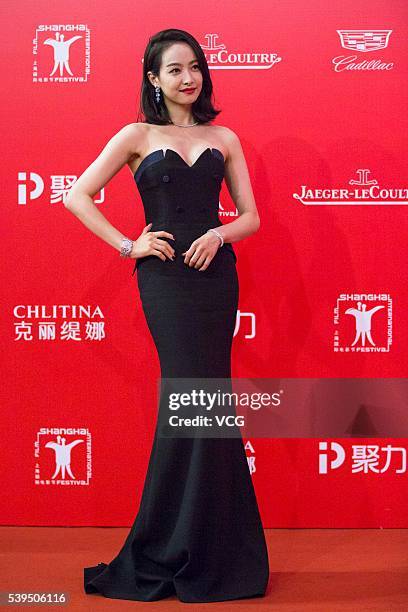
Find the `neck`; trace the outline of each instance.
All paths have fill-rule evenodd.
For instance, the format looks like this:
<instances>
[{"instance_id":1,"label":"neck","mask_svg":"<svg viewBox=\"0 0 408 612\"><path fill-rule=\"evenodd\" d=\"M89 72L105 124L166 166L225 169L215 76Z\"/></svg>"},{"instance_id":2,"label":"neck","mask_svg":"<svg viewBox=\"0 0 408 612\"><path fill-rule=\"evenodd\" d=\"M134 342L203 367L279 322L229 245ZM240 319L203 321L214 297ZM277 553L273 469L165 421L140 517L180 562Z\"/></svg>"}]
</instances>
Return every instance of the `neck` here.
<instances>
[{"instance_id":1,"label":"neck","mask_svg":"<svg viewBox=\"0 0 408 612\"><path fill-rule=\"evenodd\" d=\"M170 119L173 124L183 125L188 126L196 123L196 120L192 117L187 117L189 118L183 117L178 117L170 116Z\"/></svg>"},{"instance_id":2,"label":"neck","mask_svg":"<svg viewBox=\"0 0 408 612\"><path fill-rule=\"evenodd\" d=\"M167 103L167 108L170 119L172 123L180 125L185 125L187 126L196 123L191 111L191 104L187 107L179 105L172 105L171 103Z\"/></svg>"}]
</instances>

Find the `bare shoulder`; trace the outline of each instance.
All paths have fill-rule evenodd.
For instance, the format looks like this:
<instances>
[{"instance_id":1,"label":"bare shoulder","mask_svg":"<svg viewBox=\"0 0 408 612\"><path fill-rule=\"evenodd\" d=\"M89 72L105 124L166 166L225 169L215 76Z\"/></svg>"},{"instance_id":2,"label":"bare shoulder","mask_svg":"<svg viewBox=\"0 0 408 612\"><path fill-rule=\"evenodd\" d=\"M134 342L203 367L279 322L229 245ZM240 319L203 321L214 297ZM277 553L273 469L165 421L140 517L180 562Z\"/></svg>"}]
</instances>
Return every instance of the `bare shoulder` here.
<instances>
[{"instance_id":1,"label":"bare shoulder","mask_svg":"<svg viewBox=\"0 0 408 612\"><path fill-rule=\"evenodd\" d=\"M149 125L141 122L135 122L124 125L119 131L116 136L123 141L128 148L130 156L129 161L140 155L140 152L143 148L147 132Z\"/></svg>"},{"instance_id":2,"label":"bare shoulder","mask_svg":"<svg viewBox=\"0 0 408 612\"><path fill-rule=\"evenodd\" d=\"M231 129L229 127L223 126L216 126L219 128L220 132L220 137L222 137L227 145L233 145L239 142L239 138L237 134Z\"/></svg>"},{"instance_id":3,"label":"bare shoulder","mask_svg":"<svg viewBox=\"0 0 408 612\"><path fill-rule=\"evenodd\" d=\"M219 137L224 146L227 153L227 160L235 153L242 150L240 140L237 134L231 129L227 127L223 126L216 126L219 131Z\"/></svg>"},{"instance_id":4,"label":"bare shoulder","mask_svg":"<svg viewBox=\"0 0 408 612\"><path fill-rule=\"evenodd\" d=\"M135 123L130 123L123 126L118 132L118 134L122 134L125 138L134 135L145 134L147 126L149 125L141 122L133 122Z\"/></svg>"},{"instance_id":5,"label":"bare shoulder","mask_svg":"<svg viewBox=\"0 0 408 612\"><path fill-rule=\"evenodd\" d=\"M221 136L223 133L226 138L234 136L236 136L235 132L233 132L233 130L228 127L219 125L215 126L212 127L216 128L219 132Z\"/></svg>"}]
</instances>

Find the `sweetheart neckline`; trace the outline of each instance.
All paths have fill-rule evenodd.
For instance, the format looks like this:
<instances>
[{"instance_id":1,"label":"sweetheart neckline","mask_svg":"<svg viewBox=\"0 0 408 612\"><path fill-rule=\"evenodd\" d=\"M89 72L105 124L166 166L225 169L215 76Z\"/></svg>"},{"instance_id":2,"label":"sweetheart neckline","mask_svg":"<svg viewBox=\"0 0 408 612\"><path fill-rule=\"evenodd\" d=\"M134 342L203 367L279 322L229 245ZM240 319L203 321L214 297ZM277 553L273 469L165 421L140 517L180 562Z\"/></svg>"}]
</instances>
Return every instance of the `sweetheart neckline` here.
<instances>
[{"instance_id":1,"label":"sweetheart neckline","mask_svg":"<svg viewBox=\"0 0 408 612\"><path fill-rule=\"evenodd\" d=\"M152 151L143 158L136 170L133 174L134 178L135 178L145 161L154 154L162 153L162 159L165 159L167 154L169 151L176 155L188 168L192 169L207 151L211 151L211 155L216 151L221 154L224 164L225 160L223 153L218 149L214 147L208 147L202 151L197 158L191 165L176 151L170 148L162 149L164 148L157 149Z\"/></svg>"}]
</instances>

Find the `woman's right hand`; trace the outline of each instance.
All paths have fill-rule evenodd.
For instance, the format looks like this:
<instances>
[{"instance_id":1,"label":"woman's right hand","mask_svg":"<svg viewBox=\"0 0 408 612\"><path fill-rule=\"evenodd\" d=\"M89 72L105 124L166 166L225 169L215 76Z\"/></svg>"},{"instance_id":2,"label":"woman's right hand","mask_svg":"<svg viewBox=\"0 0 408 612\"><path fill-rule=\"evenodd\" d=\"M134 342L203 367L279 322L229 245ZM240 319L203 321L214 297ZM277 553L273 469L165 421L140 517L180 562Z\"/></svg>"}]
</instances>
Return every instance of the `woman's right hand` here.
<instances>
[{"instance_id":1,"label":"woman's right hand","mask_svg":"<svg viewBox=\"0 0 408 612\"><path fill-rule=\"evenodd\" d=\"M149 255L154 255L166 262L166 255L169 259L173 260L175 252L172 246L165 240L161 239L161 237L166 237L174 240L174 236L170 233L163 230L150 232L149 230L153 223L149 223L143 230L140 236L133 242L133 246L130 255L131 258L140 258Z\"/></svg>"}]
</instances>

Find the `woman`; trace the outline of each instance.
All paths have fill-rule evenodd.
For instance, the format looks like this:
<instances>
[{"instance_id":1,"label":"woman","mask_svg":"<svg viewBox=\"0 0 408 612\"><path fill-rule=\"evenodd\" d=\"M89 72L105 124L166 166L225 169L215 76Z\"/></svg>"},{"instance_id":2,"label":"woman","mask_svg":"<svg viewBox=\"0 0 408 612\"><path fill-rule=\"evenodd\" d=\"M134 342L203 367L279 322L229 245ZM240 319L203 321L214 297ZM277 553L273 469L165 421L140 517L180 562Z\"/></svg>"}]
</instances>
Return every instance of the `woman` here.
<instances>
[{"instance_id":1,"label":"woman","mask_svg":"<svg viewBox=\"0 0 408 612\"><path fill-rule=\"evenodd\" d=\"M210 124L218 112L211 104L212 85L205 56L198 42L186 31L170 29L158 33L150 39L144 55L141 107L147 121L124 126L108 143L100 155L75 183L65 204L87 227L125 256L136 259L137 278L144 314L158 352L162 378L231 379L231 349L239 292L235 254L231 244L258 231L259 219L239 138L230 129ZM84 569L85 593L102 593L105 597L152 601L175 595L183 602L209 602L261 596L265 594L269 574L267 550L257 503L241 437L167 437L159 435L157 424L139 511L122 549L109 564L102 563ZM147 224L137 240L131 240L113 227L93 204L92 198L126 162L130 167L142 199ZM240 216L228 225L221 224L218 216L219 194L224 177ZM158 416L164 413L165 403L161 393Z\"/></svg>"}]
</instances>

